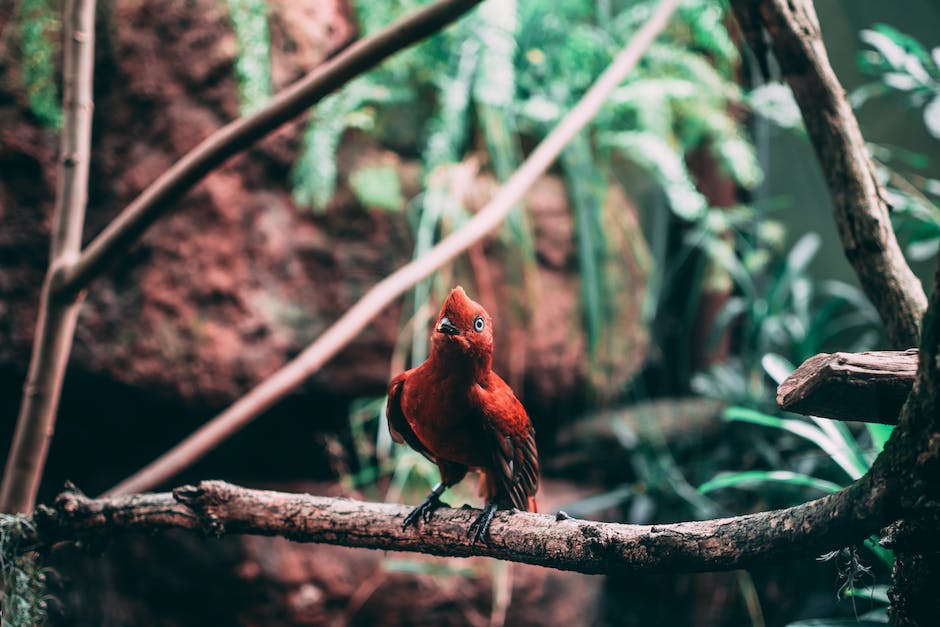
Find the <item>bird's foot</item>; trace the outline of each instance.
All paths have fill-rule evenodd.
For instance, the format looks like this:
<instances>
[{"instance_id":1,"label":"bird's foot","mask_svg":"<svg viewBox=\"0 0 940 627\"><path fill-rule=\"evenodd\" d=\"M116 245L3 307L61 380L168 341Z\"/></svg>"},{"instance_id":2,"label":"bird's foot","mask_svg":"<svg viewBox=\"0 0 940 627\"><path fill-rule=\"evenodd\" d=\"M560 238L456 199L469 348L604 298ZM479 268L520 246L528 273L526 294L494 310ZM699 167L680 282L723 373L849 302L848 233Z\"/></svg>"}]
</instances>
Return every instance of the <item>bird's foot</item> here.
<instances>
[{"instance_id":1,"label":"bird's foot","mask_svg":"<svg viewBox=\"0 0 940 627\"><path fill-rule=\"evenodd\" d=\"M471 537L474 544L482 540L488 541L488 536L490 525L494 517L498 506L494 503L488 503L483 511L471 524L467 532L467 537Z\"/></svg>"},{"instance_id":2,"label":"bird's foot","mask_svg":"<svg viewBox=\"0 0 940 627\"><path fill-rule=\"evenodd\" d=\"M403 530L410 526L415 525L419 519L426 523L430 522L434 510L445 505L437 494L432 493L423 503L413 509L405 519L402 525Z\"/></svg>"}]
</instances>

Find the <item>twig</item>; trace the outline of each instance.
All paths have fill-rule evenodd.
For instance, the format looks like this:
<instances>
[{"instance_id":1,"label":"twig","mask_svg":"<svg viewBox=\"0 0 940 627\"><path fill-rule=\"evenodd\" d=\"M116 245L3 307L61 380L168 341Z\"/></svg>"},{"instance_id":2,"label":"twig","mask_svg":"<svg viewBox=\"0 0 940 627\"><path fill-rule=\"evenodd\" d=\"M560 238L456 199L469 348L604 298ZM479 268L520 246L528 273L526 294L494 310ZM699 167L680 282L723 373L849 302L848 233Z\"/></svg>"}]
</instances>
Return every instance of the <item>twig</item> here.
<instances>
[{"instance_id":1,"label":"twig","mask_svg":"<svg viewBox=\"0 0 940 627\"><path fill-rule=\"evenodd\" d=\"M76 263L66 271L54 288L64 296L72 295L83 289L103 272L109 263L123 255L146 229L207 174L228 159L303 112L346 83L401 50L440 30L478 4L482 0L439 0L434 3L388 26L378 33L354 44L307 76L276 95L269 103L253 114L236 120L211 135L183 157L146 189L111 222L85 249Z\"/></svg>"},{"instance_id":2,"label":"twig","mask_svg":"<svg viewBox=\"0 0 940 627\"><path fill-rule=\"evenodd\" d=\"M94 23L95 0L69 0L64 7L64 117L60 145L58 181L50 247L50 266L42 286L36 335L16 428L0 491L0 512L30 512L34 506L53 429L62 384L71 347L81 298L59 299L54 289L62 272L74 261L80 250L87 195L93 101Z\"/></svg>"},{"instance_id":3,"label":"twig","mask_svg":"<svg viewBox=\"0 0 940 627\"><path fill-rule=\"evenodd\" d=\"M919 350L911 349L906 351L875 351L859 353L821 353L804 362L779 385L777 392L777 403L783 409L797 413L841 420L849 420L897 425L899 413L913 386L917 370Z\"/></svg>"},{"instance_id":4,"label":"twig","mask_svg":"<svg viewBox=\"0 0 940 627\"><path fill-rule=\"evenodd\" d=\"M732 0L731 4L742 29L756 52L766 47L761 37L760 24L769 32L771 45L784 78L789 84L800 107L807 131L816 151L831 192L836 223L846 256L853 267L866 294L878 310L894 348L904 349L918 345L920 338L919 330L927 301L922 285L905 261L891 225L882 191L875 177L874 168L856 119L843 89L830 65L822 39L817 17L811 0Z\"/></svg>"},{"instance_id":5,"label":"twig","mask_svg":"<svg viewBox=\"0 0 940 627\"><path fill-rule=\"evenodd\" d=\"M407 264L378 283L298 356L175 447L104 494L109 496L144 491L159 485L189 466L255 418L317 371L399 296L419 281L456 257L497 227L541 174L545 172L568 142L596 115L611 91L618 86L666 24L677 5L677 0L664 0L650 19L599 78L576 106L540 144L486 206L457 231L448 236L423 256Z\"/></svg>"},{"instance_id":6,"label":"twig","mask_svg":"<svg viewBox=\"0 0 940 627\"><path fill-rule=\"evenodd\" d=\"M170 529L187 529L211 535L246 534L281 536L297 542L315 542L355 547L416 552L445 556L484 556L586 573L637 572L691 572L729 570L757 564L771 557L775 560L816 555L863 540L885 523L884 487L868 477L838 493L793 508L731 518L652 525L631 525L588 521L515 511L501 511L493 521L489 542L474 543L465 532L479 510L442 508L436 511L432 523L402 531L402 521L412 508L397 504L368 502L243 488L220 481L206 481L169 492L91 499L73 491L61 494L51 507L39 507L34 515L38 537L29 539L36 545L48 545L61 540L106 539L120 533L148 533Z\"/></svg>"}]
</instances>

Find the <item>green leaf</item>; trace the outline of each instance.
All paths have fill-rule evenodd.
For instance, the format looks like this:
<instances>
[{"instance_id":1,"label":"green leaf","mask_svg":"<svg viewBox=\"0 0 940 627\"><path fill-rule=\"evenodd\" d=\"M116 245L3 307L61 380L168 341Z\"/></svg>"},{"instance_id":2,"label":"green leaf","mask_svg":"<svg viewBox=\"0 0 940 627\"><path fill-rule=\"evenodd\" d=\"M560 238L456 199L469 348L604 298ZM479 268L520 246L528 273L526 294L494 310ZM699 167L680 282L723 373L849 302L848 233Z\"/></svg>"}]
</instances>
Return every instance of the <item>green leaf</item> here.
<instances>
[{"instance_id":1,"label":"green leaf","mask_svg":"<svg viewBox=\"0 0 940 627\"><path fill-rule=\"evenodd\" d=\"M452 564L448 562L436 561L432 562L401 559L383 559L381 566L386 572L413 574L428 575L437 577L446 576L455 576L465 578L473 578L477 575L472 568Z\"/></svg>"},{"instance_id":2,"label":"green leaf","mask_svg":"<svg viewBox=\"0 0 940 627\"><path fill-rule=\"evenodd\" d=\"M24 0L20 6L19 23L22 63L21 73L31 111L46 127L59 128L62 123L62 111L57 88L56 68L54 59L58 52L56 42L59 34L60 24L56 7L47 0Z\"/></svg>"},{"instance_id":3,"label":"green leaf","mask_svg":"<svg viewBox=\"0 0 940 627\"><path fill-rule=\"evenodd\" d=\"M364 206L396 211L402 209L405 203L397 170L388 164L357 169L350 176L350 186L358 199Z\"/></svg>"},{"instance_id":4,"label":"green leaf","mask_svg":"<svg viewBox=\"0 0 940 627\"><path fill-rule=\"evenodd\" d=\"M746 100L754 112L764 117L782 128L804 131L802 114L789 86L779 82L770 82L756 88L747 95Z\"/></svg>"},{"instance_id":5,"label":"green leaf","mask_svg":"<svg viewBox=\"0 0 940 627\"><path fill-rule=\"evenodd\" d=\"M843 487L835 483L803 474L787 471L746 471L722 474L702 484L698 489L703 494L719 489L732 487L741 488L750 488L759 487L768 484L779 484L802 487L809 487L825 493L831 493L839 491Z\"/></svg>"},{"instance_id":6,"label":"green leaf","mask_svg":"<svg viewBox=\"0 0 940 627\"><path fill-rule=\"evenodd\" d=\"M935 138L940 139L940 95L936 95L925 107L923 113L924 122L929 132Z\"/></svg>"},{"instance_id":7,"label":"green leaf","mask_svg":"<svg viewBox=\"0 0 940 627\"><path fill-rule=\"evenodd\" d=\"M764 370L778 385L784 381L795 369L794 365L788 360L779 354L773 353L765 353L761 359L761 364Z\"/></svg>"},{"instance_id":8,"label":"green leaf","mask_svg":"<svg viewBox=\"0 0 940 627\"><path fill-rule=\"evenodd\" d=\"M833 440L831 436L818 427L800 420L779 418L754 410L742 407L728 407L723 414L726 420L746 422L763 426L784 430L807 440L815 444L821 449L854 480L864 474L864 470L859 468L850 451L846 449L844 442L837 440Z\"/></svg>"},{"instance_id":9,"label":"green leaf","mask_svg":"<svg viewBox=\"0 0 940 627\"><path fill-rule=\"evenodd\" d=\"M844 591L846 596L869 600L886 604L890 603L888 596L888 585L876 585L874 586L859 588L848 588Z\"/></svg>"},{"instance_id":10,"label":"green leaf","mask_svg":"<svg viewBox=\"0 0 940 627\"><path fill-rule=\"evenodd\" d=\"M872 440L875 455L880 453L893 432L895 426L873 423L866 423L865 426Z\"/></svg>"},{"instance_id":11,"label":"green leaf","mask_svg":"<svg viewBox=\"0 0 940 627\"><path fill-rule=\"evenodd\" d=\"M515 35L518 24L516 2L512 0L489 0L480 5L476 13L477 25L473 32L480 42L480 61L474 82L473 93L476 102L498 107L507 107L513 102L516 89L514 57L516 50L516 40Z\"/></svg>"},{"instance_id":12,"label":"green leaf","mask_svg":"<svg viewBox=\"0 0 940 627\"><path fill-rule=\"evenodd\" d=\"M685 165L682 155L669 146L662 138L649 132L637 131L626 131L604 135L605 145L622 152L628 158L651 171L658 179L670 203L670 207L676 215L686 220L695 221L705 216L708 208L706 199L695 189Z\"/></svg>"},{"instance_id":13,"label":"green leaf","mask_svg":"<svg viewBox=\"0 0 940 627\"><path fill-rule=\"evenodd\" d=\"M267 21L267 3L263 0L226 0L230 16L238 44L239 52L236 61L236 71L239 81L241 108L243 114L252 112L262 106L269 98L272 92L270 39Z\"/></svg>"},{"instance_id":14,"label":"green leaf","mask_svg":"<svg viewBox=\"0 0 940 627\"><path fill-rule=\"evenodd\" d=\"M824 618L820 619L807 619L789 623L786 627L884 627L884 623L879 621L869 620L862 620L851 618Z\"/></svg>"}]
</instances>

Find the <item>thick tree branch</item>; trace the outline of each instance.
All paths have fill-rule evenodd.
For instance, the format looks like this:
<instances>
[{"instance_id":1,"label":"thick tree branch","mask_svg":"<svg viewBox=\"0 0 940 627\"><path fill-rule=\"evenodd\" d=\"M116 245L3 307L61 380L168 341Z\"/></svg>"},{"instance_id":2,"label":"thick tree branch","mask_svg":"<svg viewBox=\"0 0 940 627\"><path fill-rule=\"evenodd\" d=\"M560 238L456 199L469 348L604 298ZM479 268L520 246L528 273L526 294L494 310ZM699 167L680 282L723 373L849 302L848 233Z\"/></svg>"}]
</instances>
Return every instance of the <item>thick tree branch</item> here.
<instances>
[{"instance_id":1,"label":"thick tree branch","mask_svg":"<svg viewBox=\"0 0 940 627\"><path fill-rule=\"evenodd\" d=\"M50 267L42 286L36 334L16 428L0 491L0 512L27 512L32 510L38 490L53 430L60 392L72 343L80 305L80 298L58 299L53 287L64 269L73 263L79 252L87 198L93 101L94 29L95 0L68 0L64 10L64 119L61 137L57 189L50 248Z\"/></svg>"},{"instance_id":2,"label":"thick tree branch","mask_svg":"<svg viewBox=\"0 0 940 627\"><path fill-rule=\"evenodd\" d=\"M940 571L940 554L938 550L937 531L940 526L940 257L939 255L931 301L924 319L917 374L912 392L901 413L897 427L876 462L884 467L897 488L899 507L903 513L902 520L892 527L890 548L895 551L893 586L889 593L890 602L889 615L893 625L928 627L935 625L940 612L940 598L935 587L924 583L936 581Z\"/></svg>"},{"instance_id":3,"label":"thick tree branch","mask_svg":"<svg viewBox=\"0 0 940 627\"><path fill-rule=\"evenodd\" d=\"M927 300L922 286L905 261L893 231L880 187L875 178L873 166L853 112L829 62L821 36L817 17L811 0L731 0L739 24L756 52L766 48L760 29L761 24L769 33L771 45L784 78L789 84L800 107L808 134L816 151L831 192L837 226L846 256L853 267L864 290L879 312L892 344L899 349L916 346L920 338L919 330Z\"/></svg>"},{"instance_id":4,"label":"thick tree branch","mask_svg":"<svg viewBox=\"0 0 940 627\"><path fill-rule=\"evenodd\" d=\"M455 258L498 227L531 186L549 167L563 149L597 113L609 95L622 81L666 24L678 4L677 0L663 0L653 15L571 111L536 148L506 183L500 188L491 201L458 230L447 237L421 257L402 267L375 285L303 352L171 450L106 493L110 495L133 493L154 488L189 466L246 425L316 372L397 298L418 282Z\"/></svg>"},{"instance_id":5,"label":"thick tree branch","mask_svg":"<svg viewBox=\"0 0 940 627\"><path fill-rule=\"evenodd\" d=\"M271 99L269 103L253 114L230 123L200 143L149 186L88 245L77 262L68 269L53 288L64 297L71 298L102 273L109 263L123 255L146 229L207 174L231 157L306 110L353 78L367 71L385 59L442 29L478 4L482 0L440 0L392 24L374 35L356 43Z\"/></svg>"},{"instance_id":6,"label":"thick tree branch","mask_svg":"<svg viewBox=\"0 0 940 627\"><path fill-rule=\"evenodd\" d=\"M896 425L900 412L913 386L918 364L918 349L903 351L877 351L858 353L819 354L806 361L779 385L777 392L777 403L783 409L797 413L843 420L851 420Z\"/></svg>"},{"instance_id":7,"label":"thick tree branch","mask_svg":"<svg viewBox=\"0 0 940 627\"><path fill-rule=\"evenodd\" d=\"M34 545L49 545L59 540L105 539L122 532L146 533L169 529L187 529L212 535L235 534L277 535L299 542L313 542L387 550L411 551L446 556L485 556L587 573L607 573L620 571L691 572L736 569L768 560L812 556L863 540L887 521L881 485L868 478L839 493L793 508L732 518L658 525L631 525L597 522L514 511L500 512L492 524L490 542L473 544L465 532L479 510L446 508L436 511L432 523L402 531L402 520L412 509L406 506L248 489L215 480L163 493L91 499L72 491L61 494L51 507L39 507L34 516L38 536L30 539Z\"/></svg>"}]
</instances>

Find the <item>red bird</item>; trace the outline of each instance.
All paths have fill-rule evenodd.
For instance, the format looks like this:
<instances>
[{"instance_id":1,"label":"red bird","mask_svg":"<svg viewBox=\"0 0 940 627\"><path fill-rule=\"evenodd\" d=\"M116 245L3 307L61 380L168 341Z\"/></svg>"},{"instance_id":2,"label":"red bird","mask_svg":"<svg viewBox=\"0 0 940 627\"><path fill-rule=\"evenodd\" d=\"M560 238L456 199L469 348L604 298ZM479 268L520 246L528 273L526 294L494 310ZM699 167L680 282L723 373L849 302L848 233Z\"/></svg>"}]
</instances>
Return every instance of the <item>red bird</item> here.
<instances>
[{"instance_id":1,"label":"red bird","mask_svg":"<svg viewBox=\"0 0 940 627\"><path fill-rule=\"evenodd\" d=\"M492 321L488 313L459 287L454 288L444 302L432 335L432 347L428 359L422 364L395 377L389 384L387 412L390 435L397 443L407 443L438 466L442 478L424 501L405 518L403 529L419 520L429 521L435 509L443 505L439 498L445 489L461 481L469 470L481 470L483 491L487 504L482 513L470 526L467 535L473 535L474 542L486 537L496 510L512 507L526 511L536 511L535 495L539 479L539 467L534 430L524 408L507 383L491 370L493 351Z\"/></svg>"}]
</instances>

